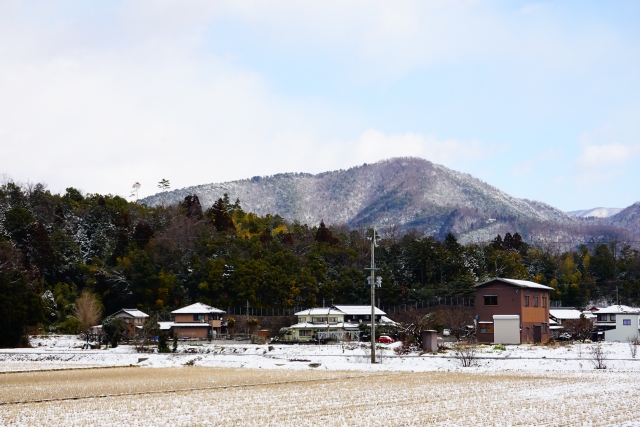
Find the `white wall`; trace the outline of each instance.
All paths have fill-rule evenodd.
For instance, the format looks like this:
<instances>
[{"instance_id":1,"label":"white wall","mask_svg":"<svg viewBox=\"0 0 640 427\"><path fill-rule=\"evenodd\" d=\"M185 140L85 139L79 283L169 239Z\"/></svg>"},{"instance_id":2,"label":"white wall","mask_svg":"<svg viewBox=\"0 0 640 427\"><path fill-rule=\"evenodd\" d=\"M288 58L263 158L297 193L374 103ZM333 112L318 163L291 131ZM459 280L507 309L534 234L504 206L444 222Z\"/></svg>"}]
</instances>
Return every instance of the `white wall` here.
<instances>
[{"instance_id":1,"label":"white wall","mask_svg":"<svg viewBox=\"0 0 640 427\"><path fill-rule=\"evenodd\" d=\"M494 343L499 344L520 344L520 320L519 315L493 315L494 325Z\"/></svg>"},{"instance_id":2,"label":"white wall","mask_svg":"<svg viewBox=\"0 0 640 427\"><path fill-rule=\"evenodd\" d=\"M605 331L605 341L616 341L625 342L630 339L638 337L640 324L639 323L639 316L635 314L616 314L616 328L611 330ZM630 320L631 325L623 325L624 318Z\"/></svg>"}]
</instances>

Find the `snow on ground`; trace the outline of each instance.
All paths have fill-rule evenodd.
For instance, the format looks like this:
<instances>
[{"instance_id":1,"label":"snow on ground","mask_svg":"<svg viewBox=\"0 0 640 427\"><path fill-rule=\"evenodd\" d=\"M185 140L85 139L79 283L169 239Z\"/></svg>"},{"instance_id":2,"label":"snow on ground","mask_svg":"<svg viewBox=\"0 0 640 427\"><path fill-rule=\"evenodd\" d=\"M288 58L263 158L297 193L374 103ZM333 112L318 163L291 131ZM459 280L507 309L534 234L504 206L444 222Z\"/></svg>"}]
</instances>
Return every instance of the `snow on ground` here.
<instances>
[{"instance_id":1,"label":"snow on ground","mask_svg":"<svg viewBox=\"0 0 640 427\"><path fill-rule=\"evenodd\" d=\"M79 425L187 425L335 426L358 425L386 426L393 425L533 425L640 427L640 409L631 402L639 402L640 356L632 358L628 343L602 343L607 370L594 370L591 351L596 344L536 345L507 345L505 350L489 345L479 347L476 366L463 369L451 350L433 355L415 353L399 357L393 350L398 344L378 346L379 363L372 366L367 345L354 343L321 346L269 344L259 345L235 341L181 343L176 354L136 353L134 346L122 345L115 349L82 350L82 341L69 336L47 336L32 338L33 348L0 350L0 371L73 369L87 367L139 366L151 369L93 369L57 372L9 373L0 376L7 397L0 407L0 417L5 425L25 426L37 424L72 426ZM13 400L27 399L53 397L59 400L12 404Z\"/></svg>"},{"instance_id":2,"label":"snow on ground","mask_svg":"<svg viewBox=\"0 0 640 427\"><path fill-rule=\"evenodd\" d=\"M491 345L479 346L475 366L471 368L462 368L459 361L451 350L436 354L420 354L416 352L398 357L393 349L401 344L378 345L379 364L370 365L370 350L367 344L350 343L335 345L293 345L273 344L259 345L246 342L228 341L180 343L177 354L137 353L133 346L121 345L115 349L81 350L83 342L72 336L44 336L31 339L33 348L4 350L0 351L0 371L72 368L98 366L120 366L167 367L189 365L215 367L269 369L310 369L310 364L317 369L349 371L447 371L458 370L482 372L501 371L590 371L594 369L591 352L596 344L584 344L576 343L552 346L538 345L507 345L505 351ZM606 358L604 362L608 371L640 371L640 355L632 359L629 343L601 343Z\"/></svg>"}]
</instances>

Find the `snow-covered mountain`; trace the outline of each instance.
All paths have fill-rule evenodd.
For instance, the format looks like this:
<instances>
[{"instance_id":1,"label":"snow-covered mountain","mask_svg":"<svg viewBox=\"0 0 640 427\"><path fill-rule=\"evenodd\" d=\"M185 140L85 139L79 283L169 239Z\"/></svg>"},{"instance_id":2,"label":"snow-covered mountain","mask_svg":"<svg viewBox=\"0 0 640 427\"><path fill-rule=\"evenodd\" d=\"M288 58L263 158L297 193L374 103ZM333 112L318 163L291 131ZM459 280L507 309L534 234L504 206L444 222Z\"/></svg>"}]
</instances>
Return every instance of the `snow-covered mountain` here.
<instances>
[{"instance_id":1,"label":"snow-covered mountain","mask_svg":"<svg viewBox=\"0 0 640 427\"><path fill-rule=\"evenodd\" d=\"M567 214L544 203L516 198L467 174L461 173L419 158L395 158L371 164L366 164L348 169L317 174L287 173L223 183L207 184L166 192L165 204L176 204L190 194L197 194L203 207L209 207L226 192L232 201L239 197L244 210L262 214L277 214L287 219L314 225L323 220L328 224L369 225L397 225L403 228L414 227L431 234L438 234L450 231L461 232L501 221L521 221L569 223L575 220ZM140 200L149 205L161 204L161 193Z\"/></svg>"},{"instance_id":2,"label":"snow-covered mountain","mask_svg":"<svg viewBox=\"0 0 640 427\"><path fill-rule=\"evenodd\" d=\"M618 213L606 219L607 224L616 227L624 229L633 233L637 236L640 236L640 202L636 202L636 203L622 210Z\"/></svg>"},{"instance_id":3,"label":"snow-covered mountain","mask_svg":"<svg viewBox=\"0 0 640 427\"><path fill-rule=\"evenodd\" d=\"M622 208L609 208L599 207L595 208L583 210L579 210L567 212L568 215L575 217L579 217L584 218L588 217L603 218L607 218L612 216L622 211Z\"/></svg>"}]
</instances>

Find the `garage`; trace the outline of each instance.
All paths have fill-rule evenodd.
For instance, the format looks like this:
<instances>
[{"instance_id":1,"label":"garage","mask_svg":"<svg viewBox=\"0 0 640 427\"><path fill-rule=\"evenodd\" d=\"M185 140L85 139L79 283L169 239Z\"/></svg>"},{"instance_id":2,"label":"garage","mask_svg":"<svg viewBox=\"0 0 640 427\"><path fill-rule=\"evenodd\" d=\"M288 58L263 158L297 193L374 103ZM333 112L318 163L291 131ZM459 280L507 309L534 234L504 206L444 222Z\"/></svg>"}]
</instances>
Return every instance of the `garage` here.
<instances>
[{"instance_id":1,"label":"garage","mask_svg":"<svg viewBox=\"0 0 640 427\"><path fill-rule=\"evenodd\" d=\"M494 325L494 343L501 344L520 344L520 315L493 315Z\"/></svg>"}]
</instances>

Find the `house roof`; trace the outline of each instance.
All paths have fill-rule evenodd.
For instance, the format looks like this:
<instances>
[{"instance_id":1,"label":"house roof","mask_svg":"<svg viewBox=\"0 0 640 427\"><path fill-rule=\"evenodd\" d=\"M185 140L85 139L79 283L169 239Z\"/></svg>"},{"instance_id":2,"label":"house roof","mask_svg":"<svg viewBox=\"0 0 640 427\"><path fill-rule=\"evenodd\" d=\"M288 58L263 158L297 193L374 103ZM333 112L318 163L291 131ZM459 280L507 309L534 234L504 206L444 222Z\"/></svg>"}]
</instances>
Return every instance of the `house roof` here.
<instances>
[{"instance_id":1,"label":"house roof","mask_svg":"<svg viewBox=\"0 0 640 427\"><path fill-rule=\"evenodd\" d=\"M337 314L352 315L371 315L371 305L334 305L326 308L313 308L294 313L297 316L313 316ZM375 315L385 315L386 313L376 307L375 310Z\"/></svg>"},{"instance_id":2,"label":"house roof","mask_svg":"<svg viewBox=\"0 0 640 427\"><path fill-rule=\"evenodd\" d=\"M568 320L576 319L580 319L582 312L578 310L572 309L549 309L549 315L557 319Z\"/></svg>"},{"instance_id":3,"label":"house roof","mask_svg":"<svg viewBox=\"0 0 640 427\"><path fill-rule=\"evenodd\" d=\"M174 324L174 322L166 321L168 322L158 322L159 328L161 330L169 330Z\"/></svg>"},{"instance_id":4,"label":"house roof","mask_svg":"<svg viewBox=\"0 0 640 427\"><path fill-rule=\"evenodd\" d=\"M371 305L334 305L335 308L341 311L345 314L350 315L371 315ZM375 308L375 315L385 315L386 313L376 307Z\"/></svg>"},{"instance_id":5,"label":"house roof","mask_svg":"<svg viewBox=\"0 0 640 427\"><path fill-rule=\"evenodd\" d=\"M599 314L640 314L640 308L636 308L623 305L613 305L608 307L599 309L596 313Z\"/></svg>"},{"instance_id":6,"label":"house roof","mask_svg":"<svg viewBox=\"0 0 640 427\"><path fill-rule=\"evenodd\" d=\"M498 278L497 277L488 281L475 285L475 287L479 287L491 283L495 281L499 281L519 287L524 288L533 288L549 290L553 290L553 288L533 282L529 281L516 279Z\"/></svg>"},{"instance_id":7,"label":"house roof","mask_svg":"<svg viewBox=\"0 0 640 427\"><path fill-rule=\"evenodd\" d=\"M289 329L316 329L321 331L329 329L330 330L337 329L354 330L359 330L359 324L355 323L351 323L345 322L346 323L324 324L305 323L301 323L295 324L289 327Z\"/></svg>"},{"instance_id":8,"label":"house roof","mask_svg":"<svg viewBox=\"0 0 640 427\"><path fill-rule=\"evenodd\" d=\"M219 309L202 303L196 303L173 311L172 310L172 314L197 314L218 313L225 313L225 311Z\"/></svg>"},{"instance_id":9,"label":"house roof","mask_svg":"<svg viewBox=\"0 0 640 427\"><path fill-rule=\"evenodd\" d=\"M132 317L150 317L147 314L137 309L132 309L124 308L113 314L111 315L113 316L118 315L116 314L124 313Z\"/></svg>"}]
</instances>

